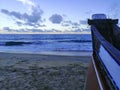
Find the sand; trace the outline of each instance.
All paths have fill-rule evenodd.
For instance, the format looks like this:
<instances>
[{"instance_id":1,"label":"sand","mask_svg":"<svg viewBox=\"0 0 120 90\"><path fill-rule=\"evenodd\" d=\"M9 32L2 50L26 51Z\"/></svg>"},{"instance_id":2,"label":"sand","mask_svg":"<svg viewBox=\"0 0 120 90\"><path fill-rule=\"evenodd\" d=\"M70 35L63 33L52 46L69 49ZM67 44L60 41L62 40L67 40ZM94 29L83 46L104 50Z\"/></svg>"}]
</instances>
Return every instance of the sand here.
<instances>
[{"instance_id":1,"label":"sand","mask_svg":"<svg viewBox=\"0 0 120 90\"><path fill-rule=\"evenodd\" d=\"M0 56L0 90L83 90L85 81L87 75L87 71L89 66L89 63L91 59L91 54L89 54L86 52L81 52L81 54L79 55L64 54L53 54L55 55L49 53L47 54L34 54L28 53L30 54L24 53L2 53L1 51Z\"/></svg>"}]
</instances>

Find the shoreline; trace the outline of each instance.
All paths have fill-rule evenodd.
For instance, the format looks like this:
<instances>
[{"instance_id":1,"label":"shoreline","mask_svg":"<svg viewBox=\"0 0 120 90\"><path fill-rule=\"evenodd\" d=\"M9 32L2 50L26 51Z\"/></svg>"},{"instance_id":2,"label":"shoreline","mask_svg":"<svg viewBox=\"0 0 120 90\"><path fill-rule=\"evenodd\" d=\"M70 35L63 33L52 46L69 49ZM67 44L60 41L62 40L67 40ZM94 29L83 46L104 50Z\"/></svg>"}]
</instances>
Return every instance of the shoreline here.
<instances>
[{"instance_id":1,"label":"shoreline","mask_svg":"<svg viewBox=\"0 0 120 90\"><path fill-rule=\"evenodd\" d=\"M92 51L71 51L73 52L69 51L50 51L36 52L17 52L11 51L13 52L7 51L0 51L0 54L31 54L35 55L33 54L42 55L51 55L64 56L91 56L92 55Z\"/></svg>"},{"instance_id":2,"label":"shoreline","mask_svg":"<svg viewBox=\"0 0 120 90\"><path fill-rule=\"evenodd\" d=\"M6 52L2 53L0 51L0 66L8 66L15 65L17 63L21 63L22 61L22 65L24 61L24 66L26 65L31 66L36 63L36 64L40 63L39 66L44 66L42 67L47 66L55 66L60 65L58 66L68 65L68 64L80 62L89 63L91 59L91 54L85 52L83 53L82 51L80 55L74 55L62 54L60 55L56 53L55 55L51 54L39 54L33 53L35 54L27 53L4 53Z\"/></svg>"}]
</instances>

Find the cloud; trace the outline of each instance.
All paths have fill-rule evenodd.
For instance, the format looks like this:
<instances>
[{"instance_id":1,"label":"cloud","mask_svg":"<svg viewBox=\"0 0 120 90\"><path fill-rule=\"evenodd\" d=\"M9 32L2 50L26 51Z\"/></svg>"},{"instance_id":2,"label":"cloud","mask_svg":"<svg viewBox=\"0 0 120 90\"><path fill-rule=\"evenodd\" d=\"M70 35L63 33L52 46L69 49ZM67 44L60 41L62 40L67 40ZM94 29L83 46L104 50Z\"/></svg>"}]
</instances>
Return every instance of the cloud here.
<instances>
[{"instance_id":1,"label":"cloud","mask_svg":"<svg viewBox=\"0 0 120 90\"><path fill-rule=\"evenodd\" d=\"M61 32L61 30L51 29L52 32Z\"/></svg>"},{"instance_id":2,"label":"cloud","mask_svg":"<svg viewBox=\"0 0 120 90\"><path fill-rule=\"evenodd\" d=\"M12 29L8 27L3 27L3 30L6 30L8 32L28 32L28 30L26 29Z\"/></svg>"},{"instance_id":3,"label":"cloud","mask_svg":"<svg viewBox=\"0 0 120 90\"><path fill-rule=\"evenodd\" d=\"M64 23L67 23L72 24L72 21L68 20L70 21L64 21Z\"/></svg>"},{"instance_id":4,"label":"cloud","mask_svg":"<svg viewBox=\"0 0 120 90\"><path fill-rule=\"evenodd\" d=\"M66 27L70 26L70 24L62 23L63 28L64 27Z\"/></svg>"},{"instance_id":5,"label":"cloud","mask_svg":"<svg viewBox=\"0 0 120 90\"><path fill-rule=\"evenodd\" d=\"M9 15L9 11L5 9L2 9L1 12L5 14Z\"/></svg>"},{"instance_id":6,"label":"cloud","mask_svg":"<svg viewBox=\"0 0 120 90\"><path fill-rule=\"evenodd\" d=\"M23 22L16 21L16 24L19 26L27 25L35 28L42 27L46 27L46 25L42 24L44 25L38 24L26 23L21 23Z\"/></svg>"},{"instance_id":7,"label":"cloud","mask_svg":"<svg viewBox=\"0 0 120 90\"><path fill-rule=\"evenodd\" d=\"M68 27L69 26L73 28L74 29L79 29L80 27L80 25L87 25L87 20L81 20L78 22L74 22L69 20L67 21L63 21L61 25L64 27Z\"/></svg>"},{"instance_id":8,"label":"cloud","mask_svg":"<svg viewBox=\"0 0 120 90\"><path fill-rule=\"evenodd\" d=\"M61 25L64 27L71 26L72 25L72 21L63 21Z\"/></svg>"},{"instance_id":9,"label":"cloud","mask_svg":"<svg viewBox=\"0 0 120 90\"><path fill-rule=\"evenodd\" d=\"M35 6L35 3L31 0L16 0L22 2L24 5Z\"/></svg>"},{"instance_id":10,"label":"cloud","mask_svg":"<svg viewBox=\"0 0 120 90\"><path fill-rule=\"evenodd\" d=\"M53 29L45 29L44 32L61 32L61 30Z\"/></svg>"},{"instance_id":11,"label":"cloud","mask_svg":"<svg viewBox=\"0 0 120 90\"><path fill-rule=\"evenodd\" d=\"M70 23L74 26L78 26L80 25L76 22Z\"/></svg>"},{"instance_id":12,"label":"cloud","mask_svg":"<svg viewBox=\"0 0 120 90\"><path fill-rule=\"evenodd\" d=\"M44 30L40 29L26 29L30 32L44 32Z\"/></svg>"},{"instance_id":13,"label":"cloud","mask_svg":"<svg viewBox=\"0 0 120 90\"><path fill-rule=\"evenodd\" d=\"M79 29L73 29L69 30L65 30L64 32L81 32L83 30Z\"/></svg>"},{"instance_id":14,"label":"cloud","mask_svg":"<svg viewBox=\"0 0 120 90\"><path fill-rule=\"evenodd\" d=\"M11 12L5 9L2 9L1 12L9 16L13 17L17 20L18 20L20 21L16 21L16 23L18 26L25 25L36 27L39 27L41 22L43 22L42 17L41 17L43 13L43 11L38 7L33 7L32 9L32 13L30 14L25 13L21 14L20 12L11 11Z\"/></svg>"},{"instance_id":15,"label":"cloud","mask_svg":"<svg viewBox=\"0 0 120 90\"><path fill-rule=\"evenodd\" d=\"M9 32L44 32L44 30L38 29L12 29L8 27L3 27L3 29Z\"/></svg>"},{"instance_id":16,"label":"cloud","mask_svg":"<svg viewBox=\"0 0 120 90\"><path fill-rule=\"evenodd\" d=\"M16 29L18 30L13 30L13 32L28 32L28 30L26 29Z\"/></svg>"},{"instance_id":17,"label":"cloud","mask_svg":"<svg viewBox=\"0 0 120 90\"><path fill-rule=\"evenodd\" d=\"M5 30L9 32L11 32L13 30L8 27L3 27L3 30Z\"/></svg>"},{"instance_id":18,"label":"cloud","mask_svg":"<svg viewBox=\"0 0 120 90\"><path fill-rule=\"evenodd\" d=\"M77 28L78 29L80 25L79 23L75 22L72 23L72 28L76 28L75 29Z\"/></svg>"},{"instance_id":19,"label":"cloud","mask_svg":"<svg viewBox=\"0 0 120 90\"><path fill-rule=\"evenodd\" d=\"M72 26L70 27L74 28L79 28L80 24L76 22L73 22L69 20L70 21L63 21L63 23L61 25L64 27Z\"/></svg>"},{"instance_id":20,"label":"cloud","mask_svg":"<svg viewBox=\"0 0 120 90\"><path fill-rule=\"evenodd\" d=\"M63 17L61 15L56 14L52 15L49 19L52 23L56 24L60 24L63 20Z\"/></svg>"},{"instance_id":21,"label":"cloud","mask_svg":"<svg viewBox=\"0 0 120 90\"><path fill-rule=\"evenodd\" d=\"M21 22L17 21L16 21L16 24L19 26L25 25Z\"/></svg>"},{"instance_id":22,"label":"cloud","mask_svg":"<svg viewBox=\"0 0 120 90\"><path fill-rule=\"evenodd\" d=\"M75 29L75 30L72 31L74 32L81 32L83 30L79 29Z\"/></svg>"},{"instance_id":23,"label":"cloud","mask_svg":"<svg viewBox=\"0 0 120 90\"><path fill-rule=\"evenodd\" d=\"M80 24L85 25L87 25L87 20L80 20Z\"/></svg>"}]
</instances>

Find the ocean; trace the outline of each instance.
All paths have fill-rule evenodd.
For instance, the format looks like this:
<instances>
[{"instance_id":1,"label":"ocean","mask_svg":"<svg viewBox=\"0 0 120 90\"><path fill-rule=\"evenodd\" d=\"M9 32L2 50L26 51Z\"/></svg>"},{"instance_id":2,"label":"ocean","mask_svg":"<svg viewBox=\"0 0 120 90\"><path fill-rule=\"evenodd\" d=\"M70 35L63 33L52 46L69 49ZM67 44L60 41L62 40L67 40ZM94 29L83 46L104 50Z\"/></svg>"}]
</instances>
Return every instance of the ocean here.
<instances>
[{"instance_id":1,"label":"ocean","mask_svg":"<svg viewBox=\"0 0 120 90\"><path fill-rule=\"evenodd\" d=\"M0 34L0 52L29 52L33 53L46 52L73 52L88 51L92 51L92 42L91 35L89 34Z\"/></svg>"}]
</instances>

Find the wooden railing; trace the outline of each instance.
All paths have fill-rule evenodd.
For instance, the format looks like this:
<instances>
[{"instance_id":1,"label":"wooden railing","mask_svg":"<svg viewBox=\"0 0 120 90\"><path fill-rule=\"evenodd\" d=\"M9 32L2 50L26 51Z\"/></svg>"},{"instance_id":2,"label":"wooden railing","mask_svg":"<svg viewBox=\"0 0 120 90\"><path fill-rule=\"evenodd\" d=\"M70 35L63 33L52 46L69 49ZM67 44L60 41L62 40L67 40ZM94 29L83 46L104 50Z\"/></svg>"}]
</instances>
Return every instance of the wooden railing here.
<instances>
[{"instance_id":1,"label":"wooden railing","mask_svg":"<svg viewBox=\"0 0 120 90\"><path fill-rule=\"evenodd\" d=\"M120 30L118 26L116 25L114 24L116 24L116 20L113 20L113 23L112 20L108 20L108 22L106 18L106 20L100 20L100 22L96 20L90 20L92 21L91 26L92 33L93 47L93 54L96 59L94 59L100 69L99 73L100 71L102 75L102 76L109 87L110 89L119 90L120 88L120 76L119 78L120 74L120 54L119 45L116 44L116 42L119 43L119 38L117 41L117 38L115 34L119 34L118 33ZM106 27L107 24L107 29ZM114 40L116 41L113 41Z\"/></svg>"}]
</instances>

